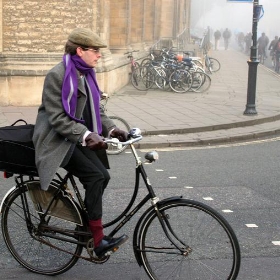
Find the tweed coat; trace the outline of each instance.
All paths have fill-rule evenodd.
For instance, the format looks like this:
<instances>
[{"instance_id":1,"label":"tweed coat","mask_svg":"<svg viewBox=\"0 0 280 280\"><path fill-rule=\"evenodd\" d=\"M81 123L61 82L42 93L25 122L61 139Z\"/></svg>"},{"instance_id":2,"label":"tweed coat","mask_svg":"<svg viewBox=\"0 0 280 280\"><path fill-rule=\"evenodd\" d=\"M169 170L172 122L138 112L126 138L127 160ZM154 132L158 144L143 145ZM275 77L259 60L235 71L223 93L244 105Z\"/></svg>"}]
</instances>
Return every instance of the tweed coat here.
<instances>
[{"instance_id":1,"label":"tweed coat","mask_svg":"<svg viewBox=\"0 0 280 280\"><path fill-rule=\"evenodd\" d=\"M75 145L82 143L84 133L88 130L86 126L71 119L67 116L64 110L61 97L62 87L65 70L63 62L58 64L47 73L44 83L42 98L42 103L39 108L34 131L33 140L35 148L35 159L40 179L41 187L42 189L47 190L51 181L54 177L59 167L64 166L70 158L74 149ZM78 97L75 117L80 119L87 101L87 96L85 88L80 76L77 71L78 85ZM108 131L115 127L113 121L109 119L101 108L101 116L102 126Z\"/></svg>"}]
</instances>

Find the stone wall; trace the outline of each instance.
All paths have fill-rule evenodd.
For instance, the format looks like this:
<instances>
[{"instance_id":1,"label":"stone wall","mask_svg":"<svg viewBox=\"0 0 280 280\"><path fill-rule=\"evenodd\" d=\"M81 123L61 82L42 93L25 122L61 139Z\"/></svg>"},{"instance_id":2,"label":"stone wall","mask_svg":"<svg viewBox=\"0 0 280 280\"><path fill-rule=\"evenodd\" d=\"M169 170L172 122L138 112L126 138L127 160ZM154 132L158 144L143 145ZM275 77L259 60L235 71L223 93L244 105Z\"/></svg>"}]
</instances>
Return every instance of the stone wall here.
<instances>
[{"instance_id":1,"label":"stone wall","mask_svg":"<svg viewBox=\"0 0 280 280\"><path fill-rule=\"evenodd\" d=\"M19 0L3 0L3 52L29 52L33 53L54 52L63 51L63 47L65 43L66 35L73 29L78 26L90 28L92 27L92 22L93 8L92 1L88 0L50 0L46 1L34 0L25 1Z\"/></svg>"},{"instance_id":2,"label":"stone wall","mask_svg":"<svg viewBox=\"0 0 280 280\"><path fill-rule=\"evenodd\" d=\"M96 69L98 74L97 76L102 89L112 94L128 83L130 70L128 58L123 54L128 50L135 49L141 50L134 54L138 60L147 55L150 47L162 37L169 38L171 42L187 26L186 15L186 8L190 7L191 0L47 0L0 0L0 105L37 105L41 99L41 90L44 76L50 68L60 61L64 51L64 46L68 35L75 27L85 27L96 31L108 44L108 48L102 50L102 56Z\"/></svg>"}]
</instances>

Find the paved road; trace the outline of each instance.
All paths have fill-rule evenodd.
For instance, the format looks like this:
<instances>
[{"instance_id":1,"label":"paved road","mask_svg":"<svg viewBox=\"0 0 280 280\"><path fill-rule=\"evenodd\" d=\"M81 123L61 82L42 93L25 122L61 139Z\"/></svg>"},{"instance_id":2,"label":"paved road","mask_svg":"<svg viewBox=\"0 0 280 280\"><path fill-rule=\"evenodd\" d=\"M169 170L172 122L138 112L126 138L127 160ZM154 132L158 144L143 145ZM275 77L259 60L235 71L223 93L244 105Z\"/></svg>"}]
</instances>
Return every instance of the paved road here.
<instances>
[{"instance_id":1,"label":"paved road","mask_svg":"<svg viewBox=\"0 0 280 280\"><path fill-rule=\"evenodd\" d=\"M273 244L272 241L279 241L279 197L278 154L274 152L280 149L280 140L277 141L266 141L255 144L240 144L233 146L226 146L191 148L183 150L164 152L160 150L160 159L152 165L145 165L150 180L160 198L179 195L206 203L223 213L234 229L240 242L242 255L242 264L239 279L248 280L279 280L279 246ZM131 237L127 244L122 248L104 265L95 265L81 260L68 272L55 278L60 280L69 279L112 279L113 274L115 279L136 280L147 280L145 272L139 268L134 258ZM104 201L110 204L110 208L105 207L105 217L120 210L125 203L125 198L130 194L134 179L134 160L129 153L110 157L112 179L109 186L110 190L105 193ZM18 265L9 254L0 235L0 267L2 275L7 276L2 279L32 279L37 280L46 279L42 276L30 273ZM137 220L133 218L130 222L122 231L132 237L133 229ZM0 197L8 189L11 183L0 179L1 188ZM144 192L143 183L139 193L143 198ZM223 210L230 210L233 212L223 212ZM144 156L140 150L140 157Z\"/></svg>"}]
</instances>

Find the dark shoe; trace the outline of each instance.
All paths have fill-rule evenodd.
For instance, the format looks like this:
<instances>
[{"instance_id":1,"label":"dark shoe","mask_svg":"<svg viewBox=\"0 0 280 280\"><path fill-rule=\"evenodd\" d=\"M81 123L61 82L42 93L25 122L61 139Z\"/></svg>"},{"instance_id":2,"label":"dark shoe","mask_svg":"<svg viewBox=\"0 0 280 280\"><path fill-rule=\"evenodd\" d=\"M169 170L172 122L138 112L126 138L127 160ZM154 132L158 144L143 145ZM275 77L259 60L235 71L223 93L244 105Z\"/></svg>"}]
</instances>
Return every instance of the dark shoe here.
<instances>
[{"instance_id":1,"label":"dark shoe","mask_svg":"<svg viewBox=\"0 0 280 280\"><path fill-rule=\"evenodd\" d=\"M123 235L120 237L116 238L104 236L104 237L101 241L98 247L94 249L96 256L100 258L104 256L115 252L119 247L120 246L128 240L128 236L127 235Z\"/></svg>"}]
</instances>

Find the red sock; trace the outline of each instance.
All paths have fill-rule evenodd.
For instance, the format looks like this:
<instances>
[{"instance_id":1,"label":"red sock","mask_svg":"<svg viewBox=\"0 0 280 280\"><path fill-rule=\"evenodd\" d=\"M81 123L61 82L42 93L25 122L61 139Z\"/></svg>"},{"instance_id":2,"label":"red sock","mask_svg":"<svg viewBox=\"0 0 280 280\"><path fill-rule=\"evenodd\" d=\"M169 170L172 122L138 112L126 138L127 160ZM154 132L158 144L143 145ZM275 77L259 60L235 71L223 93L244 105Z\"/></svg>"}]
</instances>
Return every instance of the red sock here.
<instances>
[{"instance_id":1,"label":"red sock","mask_svg":"<svg viewBox=\"0 0 280 280\"><path fill-rule=\"evenodd\" d=\"M95 248L99 246L100 242L103 238L104 236L103 231L102 220L100 219L96 220L89 220L89 226L93 236L94 242L94 246Z\"/></svg>"}]
</instances>

